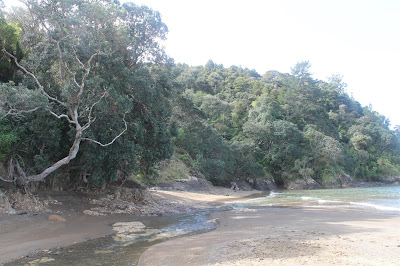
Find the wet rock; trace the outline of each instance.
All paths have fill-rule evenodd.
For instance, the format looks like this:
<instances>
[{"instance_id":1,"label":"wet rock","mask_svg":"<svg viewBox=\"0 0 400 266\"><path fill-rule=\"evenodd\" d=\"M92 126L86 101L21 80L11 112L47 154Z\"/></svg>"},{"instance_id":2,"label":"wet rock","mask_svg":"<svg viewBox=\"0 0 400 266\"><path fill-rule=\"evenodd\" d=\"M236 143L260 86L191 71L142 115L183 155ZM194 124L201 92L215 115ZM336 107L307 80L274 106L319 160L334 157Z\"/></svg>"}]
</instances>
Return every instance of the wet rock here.
<instances>
[{"instance_id":1,"label":"wet rock","mask_svg":"<svg viewBox=\"0 0 400 266\"><path fill-rule=\"evenodd\" d=\"M128 234L132 233L139 232L143 231L146 226L142 223L138 221L134 221L130 222L118 222L112 225L113 226L113 230L118 232L120 234Z\"/></svg>"},{"instance_id":2,"label":"wet rock","mask_svg":"<svg viewBox=\"0 0 400 266\"><path fill-rule=\"evenodd\" d=\"M114 253L114 251L112 250L94 250L94 254L107 254Z\"/></svg>"},{"instance_id":3,"label":"wet rock","mask_svg":"<svg viewBox=\"0 0 400 266\"><path fill-rule=\"evenodd\" d=\"M133 221L131 222L120 222L113 224L113 230L118 232L117 233L113 238L115 242L131 242L136 239L140 237L141 238L147 238L151 236L156 235L161 231L157 229L146 229L146 226L142 223L138 221Z\"/></svg>"}]
</instances>

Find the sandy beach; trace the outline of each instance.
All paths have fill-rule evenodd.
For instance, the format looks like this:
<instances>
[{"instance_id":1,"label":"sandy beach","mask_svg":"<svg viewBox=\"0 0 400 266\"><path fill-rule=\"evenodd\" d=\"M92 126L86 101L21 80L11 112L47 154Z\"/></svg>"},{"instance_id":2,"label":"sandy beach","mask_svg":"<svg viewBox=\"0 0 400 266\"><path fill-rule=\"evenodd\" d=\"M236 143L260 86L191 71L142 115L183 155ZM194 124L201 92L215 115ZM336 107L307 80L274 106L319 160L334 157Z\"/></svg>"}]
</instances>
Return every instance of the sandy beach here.
<instances>
[{"instance_id":1,"label":"sandy beach","mask_svg":"<svg viewBox=\"0 0 400 266\"><path fill-rule=\"evenodd\" d=\"M399 265L400 259L400 217L396 216L351 209L315 209L293 208L266 208L264 209L242 209L214 214L213 218L218 220L219 225L216 230L203 234L176 239L158 244L151 247L141 256L139 265L333 265Z\"/></svg>"},{"instance_id":2,"label":"sandy beach","mask_svg":"<svg viewBox=\"0 0 400 266\"><path fill-rule=\"evenodd\" d=\"M24 213L20 215L14 215L0 214L0 264L8 262L33 254L58 248L104 236L114 234L112 224L120 222L140 220L140 216L133 214L113 214L105 216L91 216L83 214L84 210L92 207L87 200L70 193L58 193L58 195L51 195L62 204L58 205L50 206L53 211L45 213ZM157 204L157 208L161 211L175 213L184 212L188 210L207 208L220 204L225 201L233 200L245 197L254 194L261 193L256 191L241 191L235 192L229 189L223 188L215 188L212 194L180 191L150 191L151 196ZM49 220L48 216L54 214L59 215L66 221Z\"/></svg>"},{"instance_id":3,"label":"sandy beach","mask_svg":"<svg viewBox=\"0 0 400 266\"><path fill-rule=\"evenodd\" d=\"M211 218L218 223L217 229L203 234L181 237L154 245L141 255L139 265L333 265L399 265L400 257L400 216L378 212L341 208L328 209L306 208L267 208L247 207L240 209L214 213ZM114 214L98 217L84 215L81 211L88 207L86 202L80 197L67 196L58 198L62 203L55 212L64 217L67 221L54 221L48 219L49 212L35 215L0 215L0 264L8 262L22 257L51 249L62 247L115 233L112 229L112 224L116 222L140 220L140 217L130 214ZM219 187L213 193L203 192L168 191L151 191L151 196L161 205L158 207L178 212L196 209L209 208L225 202L255 195L257 191L247 192L241 191L237 192Z\"/></svg>"}]
</instances>

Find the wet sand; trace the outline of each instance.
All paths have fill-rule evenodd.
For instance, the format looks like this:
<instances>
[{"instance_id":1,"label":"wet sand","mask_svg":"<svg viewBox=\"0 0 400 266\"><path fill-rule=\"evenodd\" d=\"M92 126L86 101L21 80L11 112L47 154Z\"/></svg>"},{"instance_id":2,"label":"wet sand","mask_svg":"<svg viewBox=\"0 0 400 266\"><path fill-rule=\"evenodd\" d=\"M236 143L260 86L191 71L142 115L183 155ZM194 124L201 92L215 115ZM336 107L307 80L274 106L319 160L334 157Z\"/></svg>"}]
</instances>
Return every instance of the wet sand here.
<instances>
[{"instance_id":1,"label":"wet sand","mask_svg":"<svg viewBox=\"0 0 400 266\"><path fill-rule=\"evenodd\" d=\"M388 214L350 209L315 209L293 208L265 208L263 209L248 209L236 210L214 214L214 218L218 219L219 225L216 230L204 234L185 237L168 241L152 246L141 256L139 265L330 265L334 264L345 265L400 265L400 217Z\"/></svg>"},{"instance_id":2,"label":"wet sand","mask_svg":"<svg viewBox=\"0 0 400 266\"><path fill-rule=\"evenodd\" d=\"M61 195L51 195L63 204L52 207L56 212L35 214L31 213L20 215L12 215L0 214L0 264L21 258L28 255L56 248L62 247L115 233L112 226L115 222L140 220L140 217L130 214L114 214L106 216L92 216L84 215L82 211L91 207L87 202L78 196L65 193L61 193ZM160 204L161 208L165 208L169 211L173 210L177 213L189 209L197 209L208 208L219 204L225 201L233 200L251 195L259 192L255 191L251 192L246 192L242 191L238 192L223 188L216 188L214 194L177 191L151 191L152 196ZM66 222L48 220L48 214L57 214L66 219Z\"/></svg>"}]
</instances>

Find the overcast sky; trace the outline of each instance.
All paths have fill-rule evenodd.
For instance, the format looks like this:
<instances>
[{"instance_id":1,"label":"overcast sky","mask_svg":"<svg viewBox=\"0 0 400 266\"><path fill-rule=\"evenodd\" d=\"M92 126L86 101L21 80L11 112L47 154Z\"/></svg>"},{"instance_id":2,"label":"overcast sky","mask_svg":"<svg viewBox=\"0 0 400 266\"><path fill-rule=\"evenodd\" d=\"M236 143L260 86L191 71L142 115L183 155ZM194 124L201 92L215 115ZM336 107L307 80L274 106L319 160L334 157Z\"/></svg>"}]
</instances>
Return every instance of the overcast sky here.
<instances>
[{"instance_id":1,"label":"overcast sky","mask_svg":"<svg viewBox=\"0 0 400 266\"><path fill-rule=\"evenodd\" d=\"M132 2L146 5L160 12L169 29L168 39L165 43L166 51L178 63L186 63L190 65L203 65L210 59L227 67L235 65L254 69L262 75L269 70L277 70L281 72L290 72L290 67L301 61L309 60L314 78L325 80L335 72L344 76L344 80L348 85L348 92L363 105L372 104L373 109L390 118L392 125L400 124L400 115L398 111L400 91L400 7L400 1L393 0L222 0L138 0ZM7 4L17 0L6 0Z\"/></svg>"}]
</instances>

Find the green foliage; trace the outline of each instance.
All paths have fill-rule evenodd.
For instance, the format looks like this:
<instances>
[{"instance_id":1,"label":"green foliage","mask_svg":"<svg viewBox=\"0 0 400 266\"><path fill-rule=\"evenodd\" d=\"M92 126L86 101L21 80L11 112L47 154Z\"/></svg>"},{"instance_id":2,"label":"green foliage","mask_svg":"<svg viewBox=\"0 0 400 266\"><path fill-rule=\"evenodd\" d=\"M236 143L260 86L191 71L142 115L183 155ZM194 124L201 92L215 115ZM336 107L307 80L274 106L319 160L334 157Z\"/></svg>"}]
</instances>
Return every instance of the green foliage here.
<instances>
[{"instance_id":1,"label":"green foliage","mask_svg":"<svg viewBox=\"0 0 400 266\"><path fill-rule=\"evenodd\" d=\"M17 132L21 143L13 142L16 155L23 160L25 171L29 174L39 173L59 160L69 154L72 143L79 145L80 151L70 165L60 170L68 174L72 181L88 180L95 186L134 174L141 174L146 177L151 175L154 164L169 157L173 153L169 127L171 115L171 107L168 98L172 85L169 69L164 51L158 41L164 39L168 29L161 19L160 14L147 7L127 3L122 6L104 1L44 1L28 0L31 23L27 23L24 16L10 16L11 20L18 22L21 28L2 22L0 32L7 39L1 39L8 52L19 61L18 53L19 41L30 51L21 64L29 71L35 70L21 84L5 83L0 84L0 113L8 115L12 122L11 129ZM93 142L107 143L114 139L125 127L124 122L128 130L108 147L101 147ZM78 131L85 127L85 131Z\"/></svg>"},{"instance_id":2,"label":"green foliage","mask_svg":"<svg viewBox=\"0 0 400 266\"><path fill-rule=\"evenodd\" d=\"M369 108L362 108L360 104L346 94L346 85L339 74L334 75L326 82L313 79L310 70L311 64L307 61L296 64L292 69L292 75L270 71L261 76L251 71L237 67L224 68L209 61L205 67L176 66L177 72L181 73L177 78L182 87L195 89L185 93L186 100L192 104L191 114L179 112L173 114L180 117L179 122L183 131L176 139L175 145L184 148L194 158L200 158L201 171L215 182L215 176L219 175L219 181L228 182L233 179L259 178L271 172L277 183L282 184L287 180L312 178L321 183L340 183L339 176L344 173L360 179L375 179L398 174L400 158L399 133L390 130L386 119ZM200 123L202 127L211 126L227 141L225 145L232 155L231 171L226 171L227 157L222 154L215 154L210 158L201 146L205 144L205 134L197 128ZM202 79L210 80L212 92L199 85ZM176 111L182 107L174 107Z\"/></svg>"},{"instance_id":3,"label":"green foliage","mask_svg":"<svg viewBox=\"0 0 400 266\"><path fill-rule=\"evenodd\" d=\"M0 49L5 49L16 57L18 61L21 61L26 54L21 47L20 40L20 36L21 28L16 24L12 23L8 23L5 19L0 16ZM7 57L1 53L0 56L0 82L7 82L12 81L17 82L21 80L17 76L17 68L14 62Z\"/></svg>"},{"instance_id":4,"label":"green foliage","mask_svg":"<svg viewBox=\"0 0 400 266\"><path fill-rule=\"evenodd\" d=\"M12 154L14 145L15 145L18 139L16 132L12 130L10 126L7 122L6 120L0 120L0 161L5 162Z\"/></svg>"},{"instance_id":5,"label":"green foliage","mask_svg":"<svg viewBox=\"0 0 400 266\"><path fill-rule=\"evenodd\" d=\"M308 61L296 63L290 74L273 71L260 75L255 71L235 66L226 68L209 60L205 66L190 67L184 64L173 65L158 41L165 39L168 29L161 19L161 15L147 7L128 3L121 5L117 2L81 0L51 1L26 0L30 10L20 10L7 16L7 21L0 15L0 39L2 47L28 69L34 71L37 82L29 74L24 78L17 73L17 63L1 53L0 70L0 116L5 118L0 121L0 161L18 157L29 174L39 173L65 156L76 138L77 126L66 118L76 106L80 125L89 125L79 137L80 149L75 160L59 170L73 182L89 181L94 185L100 185L121 178L140 177L143 182L154 183L159 179L185 178L192 169L198 171L215 184L226 185L233 180L263 178L272 175L279 185L289 180L314 178L319 183L337 183L340 174L348 174L358 179L371 180L400 174L400 129L390 130L388 119L368 107L363 107L346 93L346 85L337 73L326 82L314 79L310 72L311 65ZM125 128L125 121L128 129L110 146L101 148L88 138L106 144ZM171 158L174 149L182 152Z\"/></svg>"}]
</instances>

